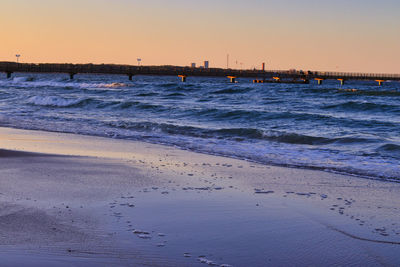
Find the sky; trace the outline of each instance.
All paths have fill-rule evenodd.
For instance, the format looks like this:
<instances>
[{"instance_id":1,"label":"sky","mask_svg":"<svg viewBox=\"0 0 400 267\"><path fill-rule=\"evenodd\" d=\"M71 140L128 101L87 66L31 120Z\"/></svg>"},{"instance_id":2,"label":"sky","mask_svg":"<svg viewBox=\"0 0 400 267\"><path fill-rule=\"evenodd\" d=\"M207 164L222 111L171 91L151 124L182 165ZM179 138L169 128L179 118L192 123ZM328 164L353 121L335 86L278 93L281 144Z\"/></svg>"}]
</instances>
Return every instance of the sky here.
<instances>
[{"instance_id":1,"label":"sky","mask_svg":"<svg viewBox=\"0 0 400 267\"><path fill-rule=\"evenodd\" d=\"M259 68L264 61L267 69L285 69L387 73L400 73L400 1L395 0L234 0L0 0L0 61L15 61L15 54L21 54L20 62L94 63L137 64L137 58L142 58L142 65L174 65L187 66L194 62L199 65L206 60L210 60L210 67L227 67L227 54L229 54L229 68Z\"/></svg>"}]
</instances>

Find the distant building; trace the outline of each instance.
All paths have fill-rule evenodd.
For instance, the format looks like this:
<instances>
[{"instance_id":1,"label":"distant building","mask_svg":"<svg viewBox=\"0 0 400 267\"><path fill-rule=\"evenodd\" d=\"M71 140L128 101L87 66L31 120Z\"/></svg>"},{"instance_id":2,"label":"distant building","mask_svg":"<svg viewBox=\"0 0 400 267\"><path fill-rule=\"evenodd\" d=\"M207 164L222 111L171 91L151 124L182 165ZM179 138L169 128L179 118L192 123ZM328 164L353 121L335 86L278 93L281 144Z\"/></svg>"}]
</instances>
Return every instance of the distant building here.
<instances>
[{"instance_id":1,"label":"distant building","mask_svg":"<svg viewBox=\"0 0 400 267\"><path fill-rule=\"evenodd\" d=\"M204 68L207 69L209 68L209 61L204 61Z\"/></svg>"},{"instance_id":2,"label":"distant building","mask_svg":"<svg viewBox=\"0 0 400 267\"><path fill-rule=\"evenodd\" d=\"M191 68L196 68L196 63L191 63Z\"/></svg>"}]
</instances>

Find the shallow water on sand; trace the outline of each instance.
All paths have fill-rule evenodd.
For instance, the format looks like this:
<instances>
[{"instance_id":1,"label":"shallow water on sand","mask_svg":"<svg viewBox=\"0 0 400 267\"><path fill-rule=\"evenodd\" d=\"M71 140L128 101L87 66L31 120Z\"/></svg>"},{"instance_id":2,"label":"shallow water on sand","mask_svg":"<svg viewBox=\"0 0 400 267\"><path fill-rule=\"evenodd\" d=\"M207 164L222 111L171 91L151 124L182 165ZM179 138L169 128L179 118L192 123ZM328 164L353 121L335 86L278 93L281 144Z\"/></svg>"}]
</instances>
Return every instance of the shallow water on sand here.
<instances>
[{"instance_id":1,"label":"shallow water on sand","mask_svg":"<svg viewBox=\"0 0 400 267\"><path fill-rule=\"evenodd\" d=\"M377 244L350 238L337 231L327 231L327 225L320 221L327 221L356 234L358 225L349 225L348 218L330 214L329 210L313 210L319 217L314 217L312 212L307 212L310 201L305 198L296 200L297 212L293 212L293 203L285 202L281 197L260 195L251 197L235 193L233 197L230 193L212 192L201 190L190 192L172 192L166 195L151 189L147 192L137 193L137 199L130 202L135 202L135 208L122 207L118 205L127 199L120 199L112 210L114 217L113 229L120 229L116 236L122 239L127 245L140 250L149 255L172 261L181 266L203 266L208 264L215 266L319 266L332 264L339 265L374 265L378 262L375 257L369 250L379 254L386 253L385 257L393 262L398 259L395 248L389 244Z\"/></svg>"}]
</instances>

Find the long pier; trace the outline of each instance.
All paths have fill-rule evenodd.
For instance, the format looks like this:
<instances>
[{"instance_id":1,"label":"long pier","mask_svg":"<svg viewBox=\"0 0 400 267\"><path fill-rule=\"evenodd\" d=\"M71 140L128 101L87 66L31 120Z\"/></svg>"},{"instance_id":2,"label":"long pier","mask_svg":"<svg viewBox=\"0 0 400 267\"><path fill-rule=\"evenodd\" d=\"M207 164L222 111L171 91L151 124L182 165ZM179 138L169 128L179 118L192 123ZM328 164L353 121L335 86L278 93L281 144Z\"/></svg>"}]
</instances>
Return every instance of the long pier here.
<instances>
[{"instance_id":1,"label":"long pier","mask_svg":"<svg viewBox=\"0 0 400 267\"><path fill-rule=\"evenodd\" d=\"M400 74L383 74L361 73L337 72L306 71L286 70L244 70L216 68L198 68L174 66L141 66L125 65L103 64L56 64L44 63L38 64L30 63L0 62L0 72L6 73L7 78L11 78L13 73L19 72L26 73L66 73L72 80L76 74L110 74L127 75L128 79L132 80L135 75L175 76L179 77L183 83L188 77L192 76L213 77L227 77L231 83L235 83L238 78L254 78L253 83L308 83L313 80L320 85L325 80L337 80L340 84L344 85L346 81L353 80L376 81L380 86L386 81L400 81Z\"/></svg>"}]
</instances>

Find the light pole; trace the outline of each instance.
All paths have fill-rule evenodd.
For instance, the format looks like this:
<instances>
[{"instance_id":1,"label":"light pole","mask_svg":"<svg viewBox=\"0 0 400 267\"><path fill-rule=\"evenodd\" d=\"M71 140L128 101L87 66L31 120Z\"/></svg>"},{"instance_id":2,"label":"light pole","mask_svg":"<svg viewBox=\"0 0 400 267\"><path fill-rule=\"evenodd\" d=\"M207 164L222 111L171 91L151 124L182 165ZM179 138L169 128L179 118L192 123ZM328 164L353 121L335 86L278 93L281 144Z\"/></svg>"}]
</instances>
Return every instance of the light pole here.
<instances>
[{"instance_id":1,"label":"light pole","mask_svg":"<svg viewBox=\"0 0 400 267\"><path fill-rule=\"evenodd\" d=\"M19 63L19 59L21 55L19 54L14 55L16 56L16 60L18 64Z\"/></svg>"},{"instance_id":2,"label":"light pole","mask_svg":"<svg viewBox=\"0 0 400 267\"><path fill-rule=\"evenodd\" d=\"M143 60L141 58L137 58L138 66L140 66L140 62Z\"/></svg>"}]
</instances>

